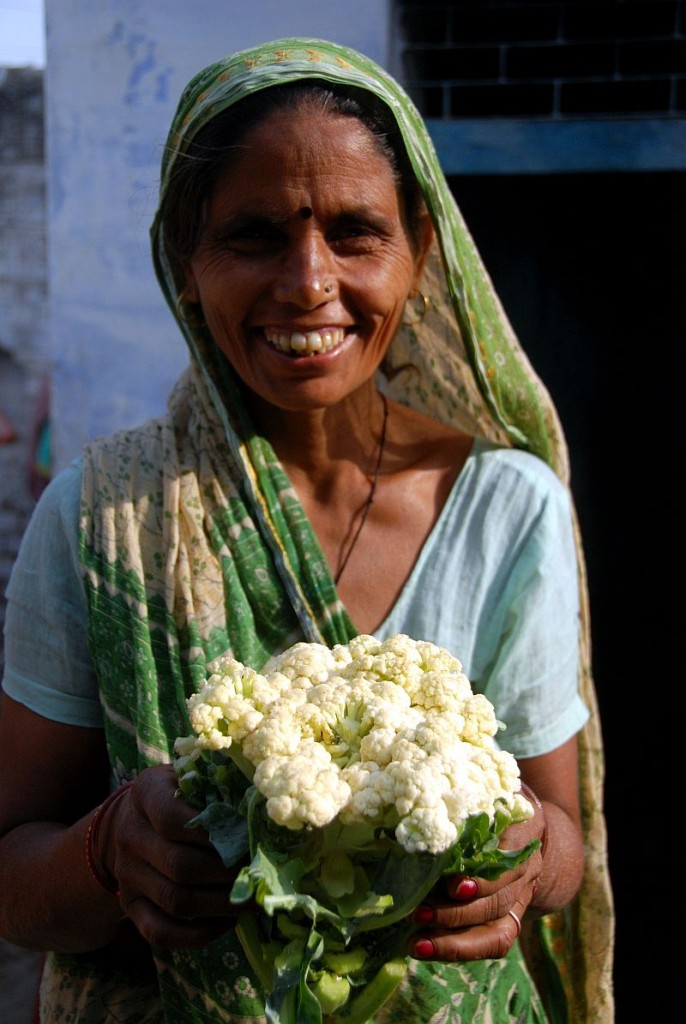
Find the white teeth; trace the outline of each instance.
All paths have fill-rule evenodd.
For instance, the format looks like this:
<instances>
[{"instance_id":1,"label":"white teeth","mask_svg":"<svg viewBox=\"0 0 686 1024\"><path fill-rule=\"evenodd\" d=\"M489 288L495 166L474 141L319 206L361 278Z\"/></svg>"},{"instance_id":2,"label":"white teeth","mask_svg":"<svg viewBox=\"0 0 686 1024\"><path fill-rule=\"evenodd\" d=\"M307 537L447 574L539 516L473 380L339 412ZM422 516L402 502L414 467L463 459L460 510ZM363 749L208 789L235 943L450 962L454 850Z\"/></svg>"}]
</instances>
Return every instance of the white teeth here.
<instances>
[{"instance_id":1,"label":"white teeth","mask_svg":"<svg viewBox=\"0 0 686 1024\"><path fill-rule=\"evenodd\" d=\"M291 352L308 355L329 351L344 340L344 330L340 328L332 328L318 331L284 333L279 331L265 329L265 337L273 345L285 353Z\"/></svg>"}]
</instances>

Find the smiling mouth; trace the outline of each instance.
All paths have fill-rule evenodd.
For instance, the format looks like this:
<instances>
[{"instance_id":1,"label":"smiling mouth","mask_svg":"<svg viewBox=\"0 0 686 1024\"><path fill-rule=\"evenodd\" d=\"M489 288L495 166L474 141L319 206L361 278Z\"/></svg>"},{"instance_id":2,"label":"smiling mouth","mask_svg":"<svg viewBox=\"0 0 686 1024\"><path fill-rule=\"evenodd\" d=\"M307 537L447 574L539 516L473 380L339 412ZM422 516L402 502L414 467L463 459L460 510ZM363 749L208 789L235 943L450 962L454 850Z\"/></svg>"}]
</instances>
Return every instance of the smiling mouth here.
<instances>
[{"instance_id":1,"label":"smiling mouth","mask_svg":"<svg viewBox=\"0 0 686 1024\"><path fill-rule=\"evenodd\" d=\"M299 331L290 332L265 328L264 337L269 343L281 352L288 354L303 355L313 355L327 353L343 342L345 335L344 328L328 328L303 332Z\"/></svg>"}]
</instances>

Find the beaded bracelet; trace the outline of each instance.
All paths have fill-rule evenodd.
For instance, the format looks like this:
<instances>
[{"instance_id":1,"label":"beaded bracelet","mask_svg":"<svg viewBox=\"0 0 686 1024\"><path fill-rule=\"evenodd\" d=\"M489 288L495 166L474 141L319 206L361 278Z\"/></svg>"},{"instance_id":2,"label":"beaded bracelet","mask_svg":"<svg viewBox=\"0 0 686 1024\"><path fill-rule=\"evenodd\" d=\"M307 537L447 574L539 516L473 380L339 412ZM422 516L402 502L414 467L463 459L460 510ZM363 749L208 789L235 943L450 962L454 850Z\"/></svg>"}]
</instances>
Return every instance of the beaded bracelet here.
<instances>
[{"instance_id":1,"label":"beaded bracelet","mask_svg":"<svg viewBox=\"0 0 686 1024\"><path fill-rule=\"evenodd\" d=\"M542 860L545 856L546 850L548 843L548 828L546 815L541 801L538 797L528 785L522 781L520 787L529 801L535 805L541 813L543 820L543 829L540 840L541 844L541 854Z\"/></svg>"},{"instance_id":2,"label":"beaded bracelet","mask_svg":"<svg viewBox=\"0 0 686 1024\"><path fill-rule=\"evenodd\" d=\"M97 807L90 821L86 836L86 858L88 866L92 875L102 888L112 895L119 896L119 887L117 882L101 863L97 850L97 842L104 815L124 793L132 786L133 782L127 782L112 793Z\"/></svg>"}]
</instances>

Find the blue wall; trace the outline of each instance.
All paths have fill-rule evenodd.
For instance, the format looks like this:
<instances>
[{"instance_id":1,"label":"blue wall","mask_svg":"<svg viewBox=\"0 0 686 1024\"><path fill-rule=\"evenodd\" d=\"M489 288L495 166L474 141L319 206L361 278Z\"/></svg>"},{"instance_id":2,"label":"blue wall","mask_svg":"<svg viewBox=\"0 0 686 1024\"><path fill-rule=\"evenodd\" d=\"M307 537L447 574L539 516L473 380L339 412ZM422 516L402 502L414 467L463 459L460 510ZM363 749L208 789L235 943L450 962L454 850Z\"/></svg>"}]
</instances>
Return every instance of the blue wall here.
<instances>
[{"instance_id":1,"label":"blue wall","mask_svg":"<svg viewBox=\"0 0 686 1024\"><path fill-rule=\"evenodd\" d=\"M53 417L55 469L61 468L94 436L137 423L163 409L168 390L186 361L185 346L154 280L148 249L148 229L154 212L161 151L180 91L194 72L227 53L272 38L296 34L331 38L357 48L383 64L389 59L387 0L349 0L344 4L315 0L195 0L191 5L183 0L117 0L96 4L88 0L46 0L47 52L46 82L49 248L48 254L50 339L53 367Z\"/></svg>"}]
</instances>

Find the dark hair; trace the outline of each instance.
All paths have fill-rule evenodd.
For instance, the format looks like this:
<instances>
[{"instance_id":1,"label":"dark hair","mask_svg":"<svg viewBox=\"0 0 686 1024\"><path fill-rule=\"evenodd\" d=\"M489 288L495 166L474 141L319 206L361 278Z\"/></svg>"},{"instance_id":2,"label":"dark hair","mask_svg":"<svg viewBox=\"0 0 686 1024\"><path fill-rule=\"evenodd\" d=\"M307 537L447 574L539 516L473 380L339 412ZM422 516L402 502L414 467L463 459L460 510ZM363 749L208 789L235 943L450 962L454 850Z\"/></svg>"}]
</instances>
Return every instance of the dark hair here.
<instances>
[{"instance_id":1,"label":"dark hair","mask_svg":"<svg viewBox=\"0 0 686 1024\"><path fill-rule=\"evenodd\" d=\"M160 210L167 256L179 272L182 266L195 252L204 223L205 204L221 174L230 163L233 154L247 133L277 111L310 108L357 119L372 132L381 153L389 162L402 197L410 238L415 247L419 246L422 195L394 117L386 105L373 94L353 87L334 86L319 80L307 80L271 87L251 95L225 110L197 132L185 153L177 158Z\"/></svg>"}]
</instances>

